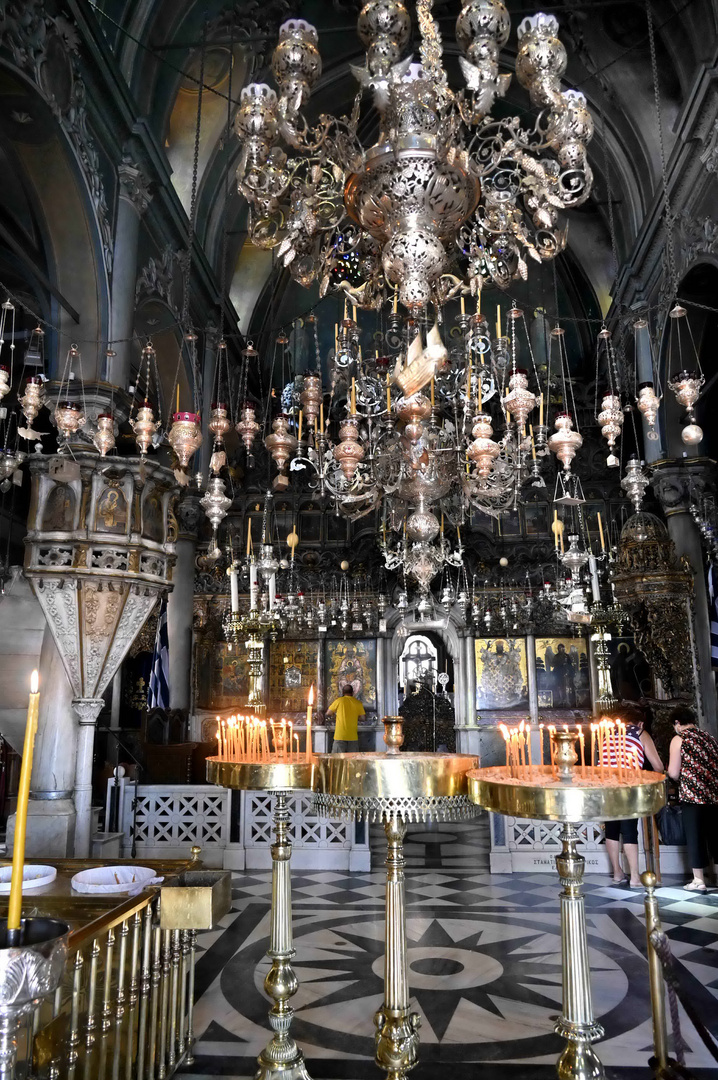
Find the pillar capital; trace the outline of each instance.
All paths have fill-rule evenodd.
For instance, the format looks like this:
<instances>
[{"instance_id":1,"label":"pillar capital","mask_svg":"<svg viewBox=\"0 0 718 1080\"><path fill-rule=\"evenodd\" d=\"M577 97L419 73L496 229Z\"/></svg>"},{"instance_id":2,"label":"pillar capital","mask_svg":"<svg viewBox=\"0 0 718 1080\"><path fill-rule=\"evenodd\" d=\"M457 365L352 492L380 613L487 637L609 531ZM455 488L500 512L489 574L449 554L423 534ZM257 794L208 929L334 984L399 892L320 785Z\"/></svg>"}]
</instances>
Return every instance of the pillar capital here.
<instances>
[{"instance_id":1,"label":"pillar capital","mask_svg":"<svg viewBox=\"0 0 718 1080\"><path fill-rule=\"evenodd\" d=\"M139 165L126 153L117 168L119 184L119 198L131 203L137 211L141 217L147 209L152 198L150 191L150 181Z\"/></svg>"},{"instance_id":2,"label":"pillar capital","mask_svg":"<svg viewBox=\"0 0 718 1080\"><path fill-rule=\"evenodd\" d=\"M696 497L700 497L711 484L715 473L715 463L711 458L696 457L683 459L666 459L655 462L651 469L651 485L666 517L677 514L690 512L691 506Z\"/></svg>"}]
</instances>

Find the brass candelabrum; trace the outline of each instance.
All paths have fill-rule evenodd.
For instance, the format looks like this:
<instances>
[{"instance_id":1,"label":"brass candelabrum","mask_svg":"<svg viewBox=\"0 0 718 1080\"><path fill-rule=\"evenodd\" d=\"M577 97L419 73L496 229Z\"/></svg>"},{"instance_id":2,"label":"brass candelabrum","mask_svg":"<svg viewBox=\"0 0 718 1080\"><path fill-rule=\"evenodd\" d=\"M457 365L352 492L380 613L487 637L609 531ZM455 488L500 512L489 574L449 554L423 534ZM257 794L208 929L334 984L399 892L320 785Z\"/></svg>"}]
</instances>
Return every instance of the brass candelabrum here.
<instances>
[{"instance_id":1,"label":"brass candelabrum","mask_svg":"<svg viewBox=\"0 0 718 1080\"><path fill-rule=\"evenodd\" d=\"M227 760L217 757L207 758L207 780L222 787L240 790L262 790L274 793L275 802L273 818L274 841L271 846L272 870L271 926L268 954L272 964L264 982L264 988L273 1003L268 1015L273 1037L259 1056L255 1080L310 1080L302 1052L289 1033L294 1012L289 1003L298 988L297 978L290 962L296 953L293 944L291 892L291 847L289 825L291 813L287 797L294 791L312 789L316 765L310 754L304 761L283 760L273 753L268 760Z\"/></svg>"},{"instance_id":2,"label":"brass candelabrum","mask_svg":"<svg viewBox=\"0 0 718 1080\"><path fill-rule=\"evenodd\" d=\"M418 1061L420 1016L410 1010L406 932L404 840L408 822L432 819L447 821L473 817L476 812L467 795L466 773L477 766L478 758L468 755L399 752L403 741L401 717L386 717L384 721L387 751L383 752L318 755L315 804L320 814L383 822L387 841L385 915L384 1001L375 1015L375 1062L391 1080L401 1080Z\"/></svg>"},{"instance_id":3,"label":"brass candelabrum","mask_svg":"<svg viewBox=\"0 0 718 1080\"><path fill-rule=\"evenodd\" d=\"M579 836L576 825L583 821L621 820L654 815L665 803L665 777L658 773L590 764L577 768L576 733L558 730L552 734L554 767L541 767L524 773L504 766L472 770L468 775L469 798L477 805L493 812L521 818L559 821L563 823L561 838L562 851L555 858L562 890L560 894L562 969L562 1012L553 1029L565 1039L566 1044L557 1062L558 1080L602 1080L605 1074L602 1064L592 1044L604 1036L604 1029L593 1015L584 895L581 890L586 860L578 851Z\"/></svg>"}]
</instances>

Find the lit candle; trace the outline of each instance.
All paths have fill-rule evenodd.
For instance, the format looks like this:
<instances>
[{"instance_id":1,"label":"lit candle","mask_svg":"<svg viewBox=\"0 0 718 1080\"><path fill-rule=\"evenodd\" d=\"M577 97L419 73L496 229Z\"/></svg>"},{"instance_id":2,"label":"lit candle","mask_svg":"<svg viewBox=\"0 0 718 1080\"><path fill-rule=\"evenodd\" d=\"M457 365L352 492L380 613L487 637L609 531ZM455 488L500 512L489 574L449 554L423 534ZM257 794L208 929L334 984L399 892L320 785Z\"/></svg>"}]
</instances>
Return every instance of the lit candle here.
<instances>
[{"instance_id":1,"label":"lit candle","mask_svg":"<svg viewBox=\"0 0 718 1080\"><path fill-rule=\"evenodd\" d=\"M554 725L549 725L548 729L549 735L550 761L551 768L553 771L555 764L555 749L553 739L556 729Z\"/></svg>"},{"instance_id":2,"label":"lit candle","mask_svg":"<svg viewBox=\"0 0 718 1080\"><path fill-rule=\"evenodd\" d=\"M526 739L527 755L529 774L529 778L532 773L532 760L531 737L531 729L529 724L527 724L525 737Z\"/></svg>"},{"instance_id":3,"label":"lit candle","mask_svg":"<svg viewBox=\"0 0 718 1080\"><path fill-rule=\"evenodd\" d=\"M540 722L539 726L540 736L540 763L542 769L544 765L544 724Z\"/></svg>"},{"instance_id":4,"label":"lit candle","mask_svg":"<svg viewBox=\"0 0 718 1080\"><path fill-rule=\"evenodd\" d=\"M299 744L299 735L295 733L294 738L296 742L296 755L295 759L298 763L300 757Z\"/></svg>"},{"instance_id":5,"label":"lit candle","mask_svg":"<svg viewBox=\"0 0 718 1080\"><path fill-rule=\"evenodd\" d=\"M543 426L544 420L544 395L541 391L539 401L539 422L541 426Z\"/></svg>"},{"instance_id":6,"label":"lit candle","mask_svg":"<svg viewBox=\"0 0 718 1080\"><path fill-rule=\"evenodd\" d=\"M584 778L586 774L585 744L584 743L584 733L582 727L578 726L577 731L579 737L581 764L581 774Z\"/></svg>"},{"instance_id":7,"label":"lit candle","mask_svg":"<svg viewBox=\"0 0 718 1080\"><path fill-rule=\"evenodd\" d=\"M594 764L594 753L595 731L595 724L591 722L590 727L590 764L592 768Z\"/></svg>"},{"instance_id":8,"label":"lit candle","mask_svg":"<svg viewBox=\"0 0 718 1080\"><path fill-rule=\"evenodd\" d=\"M293 740L293 722L289 720L288 727L288 748L289 760L291 760Z\"/></svg>"},{"instance_id":9,"label":"lit candle","mask_svg":"<svg viewBox=\"0 0 718 1080\"><path fill-rule=\"evenodd\" d=\"M18 935L21 927L22 893L28 806L34 746L37 729L39 708L38 673L36 669L32 674L20 775L18 788L11 882L7 919L8 936L14 938ZM18 944L18 940L7 943Z\"/></svg>"},{"instance_id":10,"label":"lit candle","mask_svg":"<svg viewBox=\"0 0 718 1080\"><path fill-rule=\"evenodd\" d=\"M312 711L314 699L314 685L312 684L310 688L307 711L306 732L306 755L307 761L312 756Z\"/></svg>"},{"instance_id":11,"label":"lit candle","mask_svg":"<svg viewBox=\"0 0 718 1080\"><path fill-rule=\"evenodd\" d=\"M600 512L598 512L597 516L601 547L602 552L605 552L605 544L602 520Z\"/></svg>"},{"instance_id":12,"label":"lit candle","mask_svg":"<svg viewBox=\"0 0 718 1080\"><path fill-rule=\"evenodd\" d=\"M281 725L282 723L282 755L286 760L287 744L287 726L286 719L282 717Z\"/></svg>"},{"instance_id":13,"label":"lit candle","mask_svg":"<svg viewBox=\"0 0 718 1080\"><path fill-rule=\"evenodd\" d=\"M508 729L505 724L502 723L498 726L503 736L505 741L506 761L506 767L510 772L509 745L509 741L510 737Z\"/></svg>"}]
</instances>

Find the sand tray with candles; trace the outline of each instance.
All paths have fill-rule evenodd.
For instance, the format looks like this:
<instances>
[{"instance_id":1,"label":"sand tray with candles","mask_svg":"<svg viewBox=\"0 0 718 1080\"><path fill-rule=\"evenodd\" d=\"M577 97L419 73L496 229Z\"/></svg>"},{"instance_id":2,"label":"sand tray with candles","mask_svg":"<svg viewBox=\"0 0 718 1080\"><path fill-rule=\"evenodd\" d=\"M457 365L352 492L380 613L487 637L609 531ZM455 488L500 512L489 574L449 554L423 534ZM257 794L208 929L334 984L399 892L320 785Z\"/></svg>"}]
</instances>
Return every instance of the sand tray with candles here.
<instances>
[{"instance_id":1,"label":"sand tray with candles","mask_svg":"<svg viewBox=\"0 0 718 1080\"><path fill-rule=\"evenodd\" d=\"M206 759L206 773L208 781L223 787L241 790L303 790L312 788L316 769L316 759L311 751L311 727L308 723L306 748L302 750L299 745L299 736L293 733L293 724L284 720L276 721L244 716L234 716L225 721L218 721L218 755Z\"/></svg>"}]
</instances>

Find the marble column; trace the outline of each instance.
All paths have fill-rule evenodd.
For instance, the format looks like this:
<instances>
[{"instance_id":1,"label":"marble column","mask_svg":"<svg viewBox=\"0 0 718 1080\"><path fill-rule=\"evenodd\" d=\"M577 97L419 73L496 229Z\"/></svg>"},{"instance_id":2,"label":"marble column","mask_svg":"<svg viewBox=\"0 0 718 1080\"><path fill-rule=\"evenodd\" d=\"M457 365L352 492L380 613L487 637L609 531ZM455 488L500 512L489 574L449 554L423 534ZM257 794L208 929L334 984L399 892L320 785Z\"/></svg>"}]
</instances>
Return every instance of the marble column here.
<instances>
[{"instance_id":1,"label":"marble column","mask_svg":"<svg viewBox=\"0 0 718 1080\"><path fill-rule=\"evenodd\" d=\"M120 726L121 702L122 670L120 666L112 679L111 688L111 709L110 728L113 730L118 730Z\"/></svg>"},{"instance_id":2,"label":"marble column","mask_svg":"<svg viewBox=\"0 0 718 1080\"><path fill-rule=\"evenodd\" d=\"M118 168L119 194L114 246L111 303L111 334L115 356L109 359L110 370L106 372L106 381L124 390L128 388L131 369L132 351L132 336L134 328L135 297L140 220L152 199L148 189L149 182L139 165L134 162L129 154L125 154Z\"/></svg>"},{"instance_id":3,"label":"marble column","mask_svg":"<svg viewBox=\"0 0 718 1080\"><path fill-rule=\"evenodd\" d=\"M466 691L466 725L475 726L476 722L476 673L475 650L475 635L468 630L464 642L464 650L466 669L466 678L465 683Z\"/></svg>"},{"instance_id":4,"label":"marble column","mask_svg":"<svg viewBox=\"0 0 718 1080\"><path fill-rule=\"evenodd\" d=\"M75 768L74 798L76 815L75 832L74 857L82 859L90 857L92 845L92 780L95 734L97 719L104 705L104 698L72 698L72 706L79 719Z\"/></svg>"},{"instance_id":5,"label":"marble column","mask_svg":"<svg viewBox=\"0 0 718 1080\"><path fill-rule=\"evenodd\" d=\"M530 634L526 638L526 651L527 673L528 693L530 718L532 723L538 723L539 714L536 669L535 639L534 635Z\"/></svg>"},{"instance_id":6,"label":"marble column","mask_svg":"<svg viewBox=\"0 0 718 1080\"><path fill-rule=\"evenodd\" d=\"M72 691L50 629L46 626L43 637L39 666L41 699L33 760L26 846L26 856L36 858L69 858L73 853L75 833L75 805L73 799L77 746L77 724L72 705ZM13 815L8 819L7 834L8 851L12 850L15 820Z\"/></svg>"},{"instance_id":7,"label":"marble column","mask_svg":"<svg viewBox=\"0 0 718 1080\"><path fill-rule=\"evenodd\" d=\"M177 506L178 535L176 546L176 562L173 572L173 589L168 598L168 617L170 704L171 709L190 709L191 700L192 639L195 566L197 535L202 513L198 496L187 494Z\"/></svg>"},{"instance_id":8,"label":"marble column","mask_svg":"<svg viewBox=\"0 0 718 1080\"><path fill-rule=\"evenodd\" d=\"M700 726L706 728L714 734L718 734L715 681L711 664L710 621L705 574L705 558L700 533L690 514L691 496L698 496L707 484L713 463L694 458L662 461L653 467L652 484L666 517L668 531L678 555L686 558L694 576L694 596L695 664L698 681L696 702Z\"/></svg>"}]
</instances>

